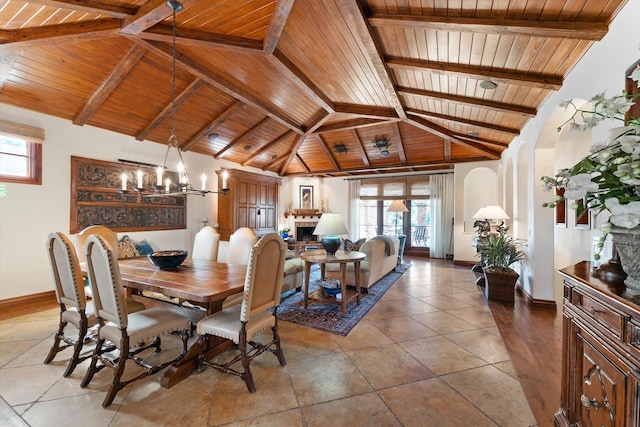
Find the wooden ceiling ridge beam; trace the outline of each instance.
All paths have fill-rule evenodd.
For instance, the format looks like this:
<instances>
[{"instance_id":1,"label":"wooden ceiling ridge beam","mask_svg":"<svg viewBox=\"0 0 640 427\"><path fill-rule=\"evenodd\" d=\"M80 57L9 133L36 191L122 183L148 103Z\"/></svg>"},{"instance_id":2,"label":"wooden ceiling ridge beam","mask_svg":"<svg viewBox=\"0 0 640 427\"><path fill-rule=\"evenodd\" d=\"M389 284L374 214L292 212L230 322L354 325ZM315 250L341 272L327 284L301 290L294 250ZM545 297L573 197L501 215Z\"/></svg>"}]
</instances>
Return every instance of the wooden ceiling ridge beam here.
<instances>
[{"instance_id":1,"label":"wooden ceiling ridge beam","mask_svg":"<svg viewBox=\"0 0 640 427\"><path fill-rule=\"evenodd\" d=\"M316 85L315 85L311 79L307 76L283 53L279 50L275 50L271 56L275 59L272 61L276 66L284 68L289 73L293 74L293 82L309 96L313 98L321 107L329 113L334 113L335 109L333 101Z\"/></svg>"},{"instance_id":2,"label":"wooden ceiling ridge beam","mask_svg":"<svg viewBox=\"0 0 640 427\"><path fill-rule=\"evenodd\" d=\"M290 117L277 106L265 103L247 91L222 77L213 73L201 64L181 52L177 52L176 56L178 64L185 69L214 87L243 102L254 107L277 122L299 134L304 133L303 126ZM172 58L172 50L170 46L159 42L145 40L135 37L131 38L137 42L144 45L169 60Z\"/></svg>"},{"instance_id":3,"label":"wooden ceiling ridge beam","mask_svg":"<svg viewBox=\"0 0 640 427\"><path fill-rule=\"evenodd\" d=\"M391 72L387 66L384 60L383 50L381 44L368 21L362 8L361 2L354 0L343 0L338 2L338 8L346 12L346 16L350 17L357 36L356 41L371 63L387 93L388 98L396 112L398 117L402 119L406 119L406 115L401 101L395 89L396 83Z\"/></svg>"},{"instance_id":4,"label":"wooden ceiling ridge beam","mask_svg":"<svg viewBox=\"0 0 640 427\"><path fill-rule=\"evenodd\" d=\"M123 21L120 33L130 35L137 35L150 28L169 17L173 15L172 9L167 6L166 0L148 0L137 10L134 16L127 17ZM179 0L185 9L199 1L197 0Z\"/></svg>"},{"instance_id":5,"label":"wooden ceiling ridge beam","mask_svg":"<svg viewBox=\"0 0 640 427\"><path fill-rule=\"evenodd\" d=\"M322 135L317 136L320 141L320 145L323 150L324 151L335 170L340 170L340 168L332 152L329 148L326 141Z\"/></svg>"},{"instance_id":6,"label":"wooden ceiling ridge beam","mask_svg":"<svg viewBox=\"0 0 640 427\"><path fill-rule=\"evenodd\" d=\"M194 144L199 140L210 133L216 128L220 126L229 118L238 112L245 105L240 101L236 101L228 108L221 114L212 121L212 122L205 126L199 131L191 138L183 143L180 147L181 151L186 151ZM195 80L199 82L203 82L199 79Z\"/></svg>"},{"instance_id":7,"label":"wooden ceiling ridge beam","mask_svg":"<svg viewBox=\"0 0 640 427\"><path fill-rule=\"evenodd\" d=\"M490 123L471 120L427 111L409 108L406 109L408 114L416 115L427 118L433 118L455 123L477 127L500 132L509 134L515 136L520 136L520 130L516 128L512 128L496 125Z\"/></svg>"},{"instance_id":8,"label":"wooden ceiling ridge beam","mask_svg":"<svg viewBox=\"0 0 640 427\"><path fill-rule=\"evenodd\" d=\"M374 126L382 124L393 123L399 121L399 119L389 120L384 120L365 118L357 118L355 119L347 120L326 125L320 127L314 132L318 134L342 131L366 127Z\"/></svg>"},{"instance_id":9,"label":"wooden ceiling ridge beam","mask_svg":"<svg viewBox=\"0 0 640 427\"><path fill-rule=\"evenodd\" d=\"M306 135L309 135L315 133L317 129L321 127L328 120L333 116L333 113L330 113L325 110L319 110L314 116L311 123L305 132Z\"/></svg>"},{"instance_id":10,"label":"wooden ceiling ridge beam","mask_svg":"<svg viewBox=\"0 0 640 427\"><path fill-rule=\"evenodd\" d=\"M355 139L355 146L360 155L362 160L366 167L370 167L371 165L370 161L366 152L366 150L362 141L356 130L352 129L350 133L353 139Z\"/></svg>"},{"instance_id":11,"label":"wooden ceiling ridge beam","mask_svg":"<svg viewBox=\"0 0 640 427\"><path fill-rule=\"evenodd\" d=\"M501 157L501 153L478 145L475 143L458 139L451 131L434 123L419 117L415 117L415 118L407 120L407 123L431 133L432 133L442 138L466 147L478 152L493 160L497 160Z\"/></svg>"},{"instance_id":12,"label":"wooden ceiling ridge beam","mask_svg":"<svg viewBox=\"0 0 640 427\"><path fill-rule=\"evenodd\" d=\"M228 150L239 145L253 136L259 132L261 128L268 124L269 124L270 118L266 116L265 118L234 140L232 141L223 148L217 152L213 154L214 159L219 159L223 157Z\"/></svg>"},{"instance_id":13,"label":"wooden ceiling ridge beam","mask_svg":"<svg viewBox=\"0 0 640 427\"><path fill-rule=\"evenodd\" d=\"M136 10L103 2L90 0L29 0L30 3L39 4L51 7L63 9L68 9L91 13L100 14L120 19L134 15Z\"/></svg>"},{"instance_id":14,"label":"wooden ceiling ridge beam","mask_svg":"<svg viewBox=\"0 0 640 427\"><path fill-rule=\"evenodd\" d=\"M388 26L410 28L427 28L431 30L453 31L527 36L532 37L559 38L598 41L602 39L608 30L608 24L604 22L553 21L533 19L505 19L498 17L483 17L443 16L373 13L368 19L369 24L375 27Z\"/></svg>"},{"instance_id":15,"label":"wooden ceiling ridge beam","mask_svg":"<svg viewBox=\"0 0 640 427\"><path fill-rule=\"evenodd\" d=\"M107 18L100 20L58 24L45 26L2 31L2 38L0 38L0 45L10 47L17 47L22 48L59 43L68 43L76 41L81 41L116 35L121 25L121 19Z\"/></svg>"},{"instance_id":16,"label":"wooden ceiling ridge beam","mask_svg":"<svg viewBox=\"0 0 640 427\"><path fill-rule=\"evenodd\" d=\"M246 166L252 162L255 159L275 146L286 140L294 134L294 132L288 129L285 133L272 141L266 144L251 155L243 162L242 161L241 166Z\"/></svg>"},{"instance_id":17,"label":"wooden ceiling ridge beam","mask_svg":"<svg viewBox=\"0 0 640 427\"><path fill-rule=\"evenodd\" d=\"M524 116L533 117L537 114L537 109L533 108L481 99L449 94L406 87L398 87L398 93L405 95L417 96L430 98L462 104L465 104L474 107L478 107L490 109L496 111L522 115Z\"/></svg>"},{"instance_id":18,"label":"wooden ceiling ridge beam","mask_svg":"<svg viewBox=\"0 0 640 427\"><path fill-rule=\"evenodd\" d=\"M284 28L288 19L295 0L277 0L276 4L263 44L263 51L268 55L273 54L278 44L284 30Z\"/></svg>"},{"instance_id":19,"label":"wooden ceiling ridge beam","mask_svg":"<svg viewBox=\"0 0 640 427\"><path fill-rule=\"evenodd\" d=\"M531 75L526 73L491 69L487 67L468 67L457 64L440 62L435 62L411 59L405 59L397 57L387 57L386 62L389 67L393 69L405 69L417 71L425 71L448 76L470 77L479 80L490 80L494 82L552 90L559 90L563 84L563 80L562 76L548 75Z\"/></svg>"},{"instance_id":20,"label":"wooden ceiling ridge beam","mask_svg":"<svg viewBox=\"0 0 640 427\"><path fill-rule=\"evenodd\" d=\"M406 155L402 138L399 126L397 122L392 124L393 140L397 141L398 149L398 154L401 162L404 166L407 162Z\"/></svg>"},{"instance_id":21,"label":"wooden ceiling ridge beam","mask_svg":"<svg viewBox=\"0 0 640 427\"><path fill-rule=\"evenodd\" d=\"M237 36L213 33L194 29L178 28L176 38L176 44L191 46L202 46L216 48L223 48L231 50L253 51L262 55L262 43L257 40ZM168 43L172 43L173 35L173 30L171 25L161 24L157 24L152 27L140 33L135 36L148 40L153 40Z\"/></svg>"},{"instance_id":22,"label":"wooden ceiling ridge beam","mask_svg":"<svg viewBox=\"0 0 640 427\"><path fill-rule=\"evenodd\" d=\"M72 122L77 125L84 125L89 119L102 105L117 88L139 61L147 52L145 48L134 44L124 56L120 60L109 75L99 86L88 99L83 108Z\"/></svg>"},{"instance_id":23,"label":"wooden ceiling ridge beam","mask_svg":"<svg viewBox=\"0 0 640 427\"><path fill-rule=\"evenodd\" d=\"M148 135L152 132L168 117L172 110L172 104L170 101L155 118L140 132L136 135L135 139L141 141L146 139ZM176 96L175 103L177 108L184 103L190 96L202 86L204 85L204 82L198 78L195 78L183 91Z\"/></svg>"},{"instance_id":24,"label":"wooden ceiling ridge beam","mask_svg":"<svg viewBox=\"0 0 640 427\"><path fill-rule=\"evenodd\" d=\"M295 157L300 164L307 173L310 173L311 171L307 164L304 161L297 152L295 155Z\"/></svg>"},{"instance_id":25,"label":"wooden ceiling ridge beam","mask_svg":"<svg viewBox=\"0 0 640 427\"><path fill-rule=\"evenodd\" d=\"M297 136L292 145L291 150L287 154L286 159L278 172L279 176L283 176L295 155L306 138L306 135L302 134Z\"/></svg>"},{"instance_id":26,"label":"wooden ceiling ridge beam","mask_svg":"<svg viewBox=\"0 0 640 427\"><path fill-rule=\"evenodd\" d=\"M369 118L394 119L399 119L396 110L392 108L375 106L364 105L343 103L335 103L335 112L338 113L358 115L359 116Z\"/></svg>"}]
</instances>

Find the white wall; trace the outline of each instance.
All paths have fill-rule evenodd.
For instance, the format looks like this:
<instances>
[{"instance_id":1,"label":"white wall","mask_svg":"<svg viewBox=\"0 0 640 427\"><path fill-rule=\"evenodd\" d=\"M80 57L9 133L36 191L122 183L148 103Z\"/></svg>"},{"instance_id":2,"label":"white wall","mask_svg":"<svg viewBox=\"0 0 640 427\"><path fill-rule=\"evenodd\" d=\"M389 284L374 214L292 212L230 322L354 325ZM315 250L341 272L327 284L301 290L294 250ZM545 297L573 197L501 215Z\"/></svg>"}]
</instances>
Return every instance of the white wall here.
<instances>
[{"instance_id":1,"label":"white wall","mask_svg":"<svg viewBox=\"0 0 640 427\"><path fill-rule=\"evenodd\" d=\"M7 184L7 196L0 199L0 300L52 290L53 286L45 246L47 235L54 230L70 235L70 156L77 156L115 162L119 158L155 164L162 164L167 146L150 142L140 142L131 137L88 126L76 126L69 121L3 104L0 104L0 119L44 128L46 141L43 146L43 185ZM187 229L146 232L125 232L118 235L128 234L135 240L147 239L156 249L185 249L191 251L194 236L202 225L201 218L207 218L210 225L217 222L217 195L212 194L205 197L189 196L187 204ZM191 174L198 176L204 171L208 173L211 189L216 189L213 171L223 167L239 168L238 165L225 161L217 161L207 156L186 152L183 156Z\"/></svg>"}]
</instances>

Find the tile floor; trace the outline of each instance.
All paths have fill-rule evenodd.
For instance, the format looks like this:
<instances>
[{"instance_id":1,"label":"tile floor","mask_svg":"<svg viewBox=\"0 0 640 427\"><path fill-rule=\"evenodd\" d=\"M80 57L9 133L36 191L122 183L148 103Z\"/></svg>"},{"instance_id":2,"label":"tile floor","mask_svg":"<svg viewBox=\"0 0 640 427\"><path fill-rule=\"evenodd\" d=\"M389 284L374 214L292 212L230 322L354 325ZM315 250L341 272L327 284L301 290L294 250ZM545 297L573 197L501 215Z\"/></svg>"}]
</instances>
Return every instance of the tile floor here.
<instances>
[{"instance_id":1,"label":"tile floor","mask_svg":"<svg viewBox=\"0 0 640 427\"><path fill-rule=\"evenodd\" d=\"M100 407L112 375L111 369L98 373L86 390L79 387L88 363L83 362L69 378L62 377L70 350L65 350L49 365L43 364L57 326L58 310L49 310L0 322L0 426L279 426L511 426L524 427L536 424L488 306L474 284L475 276L466 268L454 268L451 262L405 259L413 264L348 336L342 337L284 322L279 323L287 367L280 367L274 355L264 353L251 364L258 392L250 394L241 379L206 368L170 389L159 387L157 374L134 383L119 392L113 404L106 409ZM175 350L168 337L165 341L165 356Z\"/></svg>"}]
</instances>

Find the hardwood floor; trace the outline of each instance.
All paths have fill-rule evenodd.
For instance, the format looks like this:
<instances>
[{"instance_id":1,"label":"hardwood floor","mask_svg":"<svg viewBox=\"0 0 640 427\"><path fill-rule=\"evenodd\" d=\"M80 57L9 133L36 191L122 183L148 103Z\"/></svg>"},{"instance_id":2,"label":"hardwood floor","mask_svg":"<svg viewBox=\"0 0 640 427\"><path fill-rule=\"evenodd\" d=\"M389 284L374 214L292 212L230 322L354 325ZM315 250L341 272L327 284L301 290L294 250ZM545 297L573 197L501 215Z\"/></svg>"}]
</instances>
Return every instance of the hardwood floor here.
<instances>
[{"instance_id":1,"label":"hardwood floor","mask_svg":"<svg viewBox=\"0 0 640 427\"><path fill-rule=\"evenodd\" d=\"M514 304L488 301L491 310L506 347L510 355L524 392L536 419L540 427L553 425L554 414L560 408L561 380L562 322L562 307L556 310L548 308L540 308L529 304L523 296L516 292Z\"/></svg>"}]
</instances>

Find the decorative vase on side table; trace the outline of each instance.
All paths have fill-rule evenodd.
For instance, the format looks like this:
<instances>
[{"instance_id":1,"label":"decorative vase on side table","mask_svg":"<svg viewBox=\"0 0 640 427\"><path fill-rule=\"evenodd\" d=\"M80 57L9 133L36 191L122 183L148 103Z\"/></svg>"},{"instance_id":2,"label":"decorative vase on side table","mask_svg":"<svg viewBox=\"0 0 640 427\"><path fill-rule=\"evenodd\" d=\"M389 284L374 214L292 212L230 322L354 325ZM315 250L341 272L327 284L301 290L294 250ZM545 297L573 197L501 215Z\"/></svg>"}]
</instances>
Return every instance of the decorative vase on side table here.
<instances>
[{"instance_id":1,"label":"decorative vase on side table","mask_svg":"<svg viewBox=\"0 0 640 427\"><path fill-rule=\"evenodd\" d=\"M636 291L640 291L640 226L635 227L630 229L621 227L614 226L610 233L619 255L622 268L627 275L625 282L625 286Z\"/></svg>"}]
</instances>

